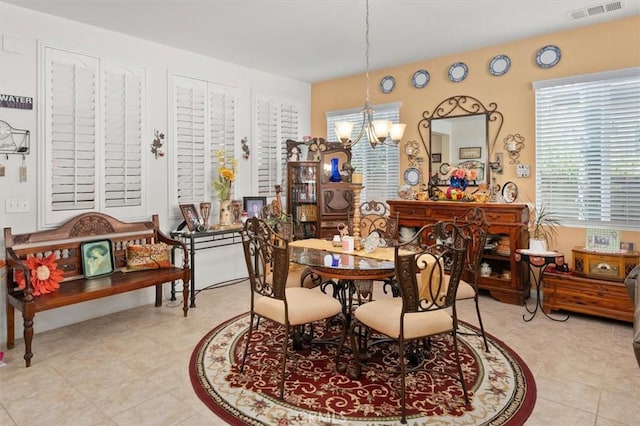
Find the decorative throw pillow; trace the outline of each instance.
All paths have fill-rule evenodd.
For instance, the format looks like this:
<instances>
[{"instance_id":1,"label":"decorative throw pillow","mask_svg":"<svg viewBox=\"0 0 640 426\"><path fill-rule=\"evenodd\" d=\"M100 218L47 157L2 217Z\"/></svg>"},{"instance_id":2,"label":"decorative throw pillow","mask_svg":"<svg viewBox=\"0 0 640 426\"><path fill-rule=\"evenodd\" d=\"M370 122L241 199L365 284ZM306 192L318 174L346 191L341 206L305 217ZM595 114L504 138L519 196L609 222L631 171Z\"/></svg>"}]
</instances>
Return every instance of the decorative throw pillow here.
<instances>
[{"instance_id":1,"label":"decorative throw pillow","mask_svg":"<svg viewBox=\"0 0 640 426\"><path fill-rule=\"evenodd\" d=\"M135 270L156 269L172 267L171 259L170 246L164 243L156 243L144 245L130 244L127 245L127 265L126 270Z\"/></svg>"}]
</instances>

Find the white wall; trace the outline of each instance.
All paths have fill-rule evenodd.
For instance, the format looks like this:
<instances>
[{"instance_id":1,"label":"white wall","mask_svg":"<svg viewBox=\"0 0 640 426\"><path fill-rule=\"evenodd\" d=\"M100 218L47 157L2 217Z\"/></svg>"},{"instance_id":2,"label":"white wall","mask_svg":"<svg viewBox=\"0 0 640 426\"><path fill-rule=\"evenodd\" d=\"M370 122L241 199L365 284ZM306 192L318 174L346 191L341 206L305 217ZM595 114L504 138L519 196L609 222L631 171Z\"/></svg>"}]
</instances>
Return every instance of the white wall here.
<instances>
[{"instance_id":1,"label":"white wall","mask_svg":"<svg viewBox=\"0 0 640 426\"><path fill-rule=\"evenodd\" d=\"M239 162L236 198L255 194L252 188L253 176L252 160L242 160L240 138L249 137L252 155L257 151L253 145L251 106L251 93L257 93L300 99L300 130L302 135L310 133L310 84L262 72L114 32L36 12L0 2L0 34L6 43L0 51L0 93L34 97L34 109L30 111L0 108L0 118L14 127L31 130L31 154L27 156L28 181L20 184L18 172L22 159L19 155L0 158L0 163L6 166L6 177L0 177L0 227L11 227L14 234L38 230L37 209L39 198L37 160L40 151L37 119L39 100L37 96L37 41L43 41L57 47L147 68L147 141L151 145L154 128L164 132L168 137L163 148L167 155L156 160L148 150L146 177L147 216L156 213L160 215L162 229L170 232L180 221L170 192L169 167L171 163L169 129L168 74L175 73L239 88L236 158ZM36 316L35 327L38 332L153 301L152 290L142 290L137 292L40 313ZM217 264L215 276L229 278L246 275L240 247L236 245L232 250L213 249L199 253L198 258L210 264ZM16 198L28 200L30 208L27 213L6 213L6 200ZM1 342L6 342L5 290L3 285L0 309ZM18 314L16 336L22 336L21 319ZM2 239L0 257L4 259L4 239ZM17 41L17 52L8 44ZM224 40L211 40L210 43L224 43Z\"/></svg>"}]
</instances>

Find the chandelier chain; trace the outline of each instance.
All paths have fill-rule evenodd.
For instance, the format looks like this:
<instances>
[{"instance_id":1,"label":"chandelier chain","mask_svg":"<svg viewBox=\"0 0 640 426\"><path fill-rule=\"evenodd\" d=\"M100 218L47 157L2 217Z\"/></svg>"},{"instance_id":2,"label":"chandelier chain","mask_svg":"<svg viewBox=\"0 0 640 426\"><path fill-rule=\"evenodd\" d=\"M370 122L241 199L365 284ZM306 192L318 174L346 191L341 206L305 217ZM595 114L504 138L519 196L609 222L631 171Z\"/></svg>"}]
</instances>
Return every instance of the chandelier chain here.
<instances>
[{"instance_id":1,"label":"chandelier chain","mask_svg":"<svg viewBox=\"0 0 640 426\"><path fill-rule=\"evenodd\" d=\"M370 44L369 37L369 0L366 0L365 28L365 45L366 74L366 101L368 106L370 99L370 94L369 90L370 82L369 70L370 66L369 59Z\"/></svg>"}]
</instances>

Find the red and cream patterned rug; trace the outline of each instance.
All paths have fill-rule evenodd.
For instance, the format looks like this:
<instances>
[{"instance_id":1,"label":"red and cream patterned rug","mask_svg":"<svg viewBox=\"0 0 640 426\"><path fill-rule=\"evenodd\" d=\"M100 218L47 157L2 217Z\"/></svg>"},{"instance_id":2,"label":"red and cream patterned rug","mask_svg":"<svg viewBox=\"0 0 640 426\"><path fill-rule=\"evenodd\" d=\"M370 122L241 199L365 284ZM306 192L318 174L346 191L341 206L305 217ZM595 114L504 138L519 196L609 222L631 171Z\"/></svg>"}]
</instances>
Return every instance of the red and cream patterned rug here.
<instances>
[{"instance_id":1,"label":"red and cream patterned rug","mask_svg":"<svg viewBox=\"0 0 640 426\"><path fill-rule=\"evenodd\" d=\"M399 378L395 374L377 373L365 368L359 380L352 380L345 374L335 373L335 345L313 345L293 352L288 362L284 401L277 400L280 354L263 352L249 356L243 373L238 372L250 315L244 314L217 326L198 343L192 355L189 368L191 382L199 398L219 416L232 425L380 425L399 424L400 416ZM530 416L536 399L536 385L530 370L518 355L501 341L489 335L490 353L485 352L482 339L474 335L460 335L463 371L469 392L471 408L465 407L459 382L445 375L428 373L420 369L407 377L407 417L409 424L504 425L521 425ZM432 340L425 364L429 370L455 371L451 343L444 338ZM251 343L255 347L280 349L283 336L281 328L263 320ZM381 344L371 347L369 364L392 365L398 361L394 345ZM329 337L337 332L335 327L314 327L314 337ZM353 356L346 350L341 359L353 366ZM461 332L476 331L470 326L461 322Z\"/></svg>"}]
</instances>

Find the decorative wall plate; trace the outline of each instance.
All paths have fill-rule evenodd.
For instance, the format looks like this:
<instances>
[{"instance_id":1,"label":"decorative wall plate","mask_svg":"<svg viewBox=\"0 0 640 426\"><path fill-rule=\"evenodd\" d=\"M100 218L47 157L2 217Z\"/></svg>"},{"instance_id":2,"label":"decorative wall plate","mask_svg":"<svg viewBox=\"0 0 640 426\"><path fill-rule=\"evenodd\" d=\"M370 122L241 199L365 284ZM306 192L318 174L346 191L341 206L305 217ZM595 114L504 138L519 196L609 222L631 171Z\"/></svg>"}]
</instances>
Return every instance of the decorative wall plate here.
<instances>
[{"instance_id":1,"label":"decorative wall plate","mask_svg":"<svg viewBox=\"0 0 640 426\"><path fill-rule=\"evenodd\" d=\"M381 91L386 94L391 93L393 90L395 86L395 80L393 76L387 75L381 79L380 86Z\"/></svg>"},{"instance_id":2,"label":"decorative wall plate","mask_svg":"<svg viewBox=\"0 0 640 426\"><path fill-rule=\"evenodd\" d=\"M517 185L513 182L508 182L506 183L505 183L502 189L502 194L503 198L506 203L512 203L517 199L519 191Z\"/></svg>"},{"instance_id":3,"label":"decorative wall plate","mask_svg":"<svg viewBox=\"0 0 640 426\"><path fill-rule=\"evenodd\" d=\"M450 68L448 73L449 79L453 82L461 82L467 77L468 73L468 68L466 64L462 62L459 62L452 64Z\"/></svg>"},{"instance_id":4,"label":"decorative wall plate","mask_svg":"<svg viewBox=\"0 0 640 426\"><path fill-rule=\"evenodd\" d=\"M556 46L552 45L548 45L543 47L539 50L536 55L536 62L539 67L544 69L553 67L560 61L561 57L561 53L560 49Z\"/></svg>"},{"instance_id":5,"label":"decorative wall plate","mask_svg":"<svg viewBox=\"0 0 640 426\"><path fill-rule=\"evenodd\" d=\"M412 77L412 84L414 87L419 89L427 86L430 80L430 75L427 70L422 69L415 72Z\"/></svg>"},{"instance_id":6,"label":"decorative wall plate","mask_svg":"<svg viewBox=\"0 0 640 426\"><path fill-rule=\"evenodd\" d=\"M450 164L445 162L446 163L442 163L439 169L440 174L445 175L449 172Z\"/></svg>"},{"instance_id":7,"label":"decorative wall plate","mask_svg":"<svg viewBox=\"0 0 640 426\"><path fill-rule=\"evenodd\" d=\"M489 67L489 71L492 75L497 76L501 76L505 74L509 71L510 67L510 60L508 56L504 55L496 55L490 62Z\"/></svg>"},{"instance_id":8,"label":"decorative wall plate","mask_svg":"<svg viewBox=\"0 0 640 426\"><path fill-rule=\"evenodd\" d=\"M407 184L413 186L418 184L420 180L420 171L416 168L411 167L411 168L406 169L405 173L404 174L404 179Z\"/></svg>"}]
</instances>

